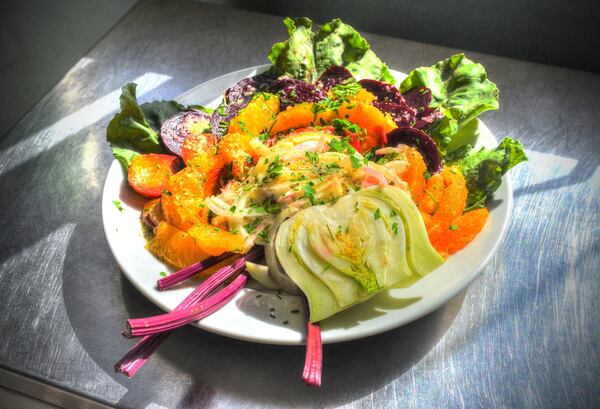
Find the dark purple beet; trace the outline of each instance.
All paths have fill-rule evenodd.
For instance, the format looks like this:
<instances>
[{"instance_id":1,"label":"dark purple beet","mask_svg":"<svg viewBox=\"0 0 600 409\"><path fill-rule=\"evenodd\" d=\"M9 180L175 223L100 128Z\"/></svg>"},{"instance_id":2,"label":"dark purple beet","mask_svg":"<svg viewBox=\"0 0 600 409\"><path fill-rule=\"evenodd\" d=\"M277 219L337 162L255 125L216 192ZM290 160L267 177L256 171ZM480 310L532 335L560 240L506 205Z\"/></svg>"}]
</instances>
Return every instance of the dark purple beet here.
<instances>
[{"instance_id":1,"label":"dark purple beet","mask_svg":"<svg viewBox=\"0 0 600 409\"><path fill-rule=\"evenodd\" d=\"M237 114L241 109L245 107L256 93L267 90L274 80L273 78L262 74L242 79L233 86L226 90L224 101L218 109L214 111L210 119L210 125L213 134L220 137L226 133L226 126Z\"/></svg>"},{"instance_id":2,"label":"dark purple beet","mask_svg":"<svg viewBox=\"0 0 600 409\"><path fill-rule=\"evenodd\" d=\"M317 82L317 86L327 91L335 86L343 83L348 80L353 79L353 75L345 67L339 66L331 66L327 68L319 78Z\"/></svg>"},{"instance_id":3,"label":"dark purple beet","mask_svg":"<svg viewBox=\"0 0 600 409\"><path fill-rule=\"evenodd\" d=\"M166 149L177 156L181 156L181 151L184 140L191 135L205 132L210 130L211 115L202 111L196 110L189 110L180 112L172 116L163 122L160 133L161 142Z\"/></svg>"},{"instance_id":4,"label":"dark purple beet","mask_svg":"<svg viewBox=\"0 0 600 409\"><path fill-rule=\"evenodd\" d=\"M375 101L371 104L378 109L383 112L389 113L394 121L398 126L408 126L412 125L416 122L415 111L410 107L405 104L390 102L385 102Z\"/></svg>"},{"instance_id":5,"label":"dark purple beet","mask_svg":"<svg viewBox=\"0 0 600 409\"><path fill-rule=\"evenodd\" d=\"M419 111L423 109L428 108L431 102L432 97L431 92L428 87L416 87L402 94L407 104Z\"/></svg>"},{"instance_id":6,"label":"dark purple beet","mask_svg":"<svg viewBox=\"0 0 600 409\"><path fill-rule=\"evenodd\" d=\"M421 129L425 128L431 124L442 118L443 116L440 110L436 108L426 108L417 114L417 119L414 126L416 128Z\"/></svg>"},{"instance_id":7,"label":"dark purple beet","mask_svg":"<svg viewBox=\"0 0 600 409\"><path fill-rule=\"evenodd\" d=\"M423 156L429 172L434 173L440 172L442 168L442 163L437 146L431 137L421 130L410 126L401 126L387 134L387 146L396 146L399 144L403 144L416 147Z\"/></svg>"},{"instance_id":8,"label":"dark purple beet","mask_svg":"<svg viewBox=\"0 0 600 409\"><path fill-rule=\"evenodd\" d=\"M245 106L251 99L255 93L266 90L275 79L265 75L260 74L255 76L243 79L233 86L228 89L225 93L225 100L228 105L236 105Z\"/></svg>"},{"instance_id":9,"label":"dark purple beet","mask_svg":"<svg viewBox=\"0 0 600 409\"><path fill-rule=\"evenodd\" d=\"M282 79L273 82L269 88L269 92L278 92L280 96L280 109L285 110L289 106L304 102L317 102L326 99L327 95L325 91L313 85L297 79Z\"/></svg>"},{"instance_id":10,"label":"dark purple beet","mask_svg":"<svg viewBox=\"0 0 600 409\"><path fill-rule=\"evenodd\" d=\"M235 104L229 105L225 105L223 102L213 113L210 119L210 125L212 134L218 137L223 136L227 131L228 124L237 114L244 106Z\"/></svg>"},{"instance_id":11,"label":"dark purple beet","mask_svg":"<svg viewBox=\"0 0 600 409\"><path fill-rule=\"evenodd\" d=\"M400 103L404 102L402 96L397 88L390 84L375 80L369 79L364 79L359 81L359 84L365 89L377 97L377 101L384 102L389 102Z\"/></svg>"}]
</instances>

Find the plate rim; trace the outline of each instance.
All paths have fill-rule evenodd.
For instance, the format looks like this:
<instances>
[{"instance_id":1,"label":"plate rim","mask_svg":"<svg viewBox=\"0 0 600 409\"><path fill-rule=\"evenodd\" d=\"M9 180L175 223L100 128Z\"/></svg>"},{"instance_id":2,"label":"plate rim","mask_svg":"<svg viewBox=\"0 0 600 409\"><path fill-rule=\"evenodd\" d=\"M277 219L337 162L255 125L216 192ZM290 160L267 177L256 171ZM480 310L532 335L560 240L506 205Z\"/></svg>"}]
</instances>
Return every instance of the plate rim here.
<instances>
[{"instance_id":1,"label":"plate rim","mask_svg":"<svg viewBox=\"0 0 600 409\"><path fill-rule=\"evenodd\" d=\"M506 213L500 228L500 233L496 238L491 249L475 269L440 297L430 300L423 307L404 316L398 320L391 320L378 326L373 330L366 329L355 331L344 331L336 337L324 337L323 344L329 344L365 338L392 330L421 318L442 307L470 285L483 271L497 253L499 246L503 243L512 220L513 208L513 189L512 182L508 174L502 176L502 183L506 189ZM109 179L113 167L118 166L123 178L126 180L123 170L115 158L111 163L105 178L102 194L101 203L102 222L104 234L112 255L122 273L135 288L147 299L165 311L173 310L163 302L148 294L146 289L124 265L117 255L115 239L109 231L107 220L111 201L108 197ZM203 325L202 320L193 323L192 325L216 334L243 341L277 345L304 345L304 334L299 341L282 340L245 336L229 331L225 331L214 327ZM195 86L178 95L175 99L180 102L192 94L197 93L199 89L209 86L230 77L241 75L248 76L253 71L259 72L269 67L269 63L236 70L211 79ZM493 139L497 142L496 137L480 119L481 125L485 127ZM396 70L391 70L394 74L402 76L406 74Z\"/></svg>"}]
</instances>

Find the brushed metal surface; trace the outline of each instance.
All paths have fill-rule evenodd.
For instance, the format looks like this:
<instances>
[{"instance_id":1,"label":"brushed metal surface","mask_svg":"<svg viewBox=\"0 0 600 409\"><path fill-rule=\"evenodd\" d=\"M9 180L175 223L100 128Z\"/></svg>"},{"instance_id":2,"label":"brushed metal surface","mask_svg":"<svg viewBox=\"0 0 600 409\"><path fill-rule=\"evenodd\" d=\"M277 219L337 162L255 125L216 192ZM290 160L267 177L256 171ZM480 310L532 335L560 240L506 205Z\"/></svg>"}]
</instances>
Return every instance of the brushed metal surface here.
<instances>
[{"instance_id":1,"label":"brushed metal surface","mask_svg":"<svg viewBox=\"0 0 600 409\"><path fill-rule=\"evenodd\" d=\"M170 407L261 408L267 407L538 408L591 408L600 405L600 278L600 200L600 75L472 53L471 57L483 63L501 91L501 110L483 115L487 125L498 137L510 136L522 139L532 160L511 173L515 188L514 219L506 240L485 272L467 289L441 309L409 325L368 339L324 347L324 386L318 390L306 388L299 380L304 356L303 348L259 345L227 339L189 327L175 332L133 380L113 374L112 364L133 344L119 335L126 317L149 315L159 311L123 278L110 254L102 232L100 216L101 187L112 158L104 139L104 128L118 106L119 86L134 79L142 83L140 99L171 98L206 80L244 67L265 63L270 44L284 37L284 28L276 17L202 4L176 1L142 1L7 135L0 142L0 366L93 399L119 407L152 408ZM456 50L373 35L365 35L379 56L402 72L443 59Z\"/></svg>"}]
</instances>

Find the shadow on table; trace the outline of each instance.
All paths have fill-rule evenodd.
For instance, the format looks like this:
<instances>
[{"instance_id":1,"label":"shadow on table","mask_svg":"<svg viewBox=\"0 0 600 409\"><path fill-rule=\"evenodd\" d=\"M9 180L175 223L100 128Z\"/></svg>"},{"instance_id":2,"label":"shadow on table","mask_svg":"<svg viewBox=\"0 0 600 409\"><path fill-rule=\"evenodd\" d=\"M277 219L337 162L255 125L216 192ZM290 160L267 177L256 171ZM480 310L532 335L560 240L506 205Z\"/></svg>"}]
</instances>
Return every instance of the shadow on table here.
<instances>
[{"instance_id":1,"label":"shadow on table","mask_svg":"<svg viewBox=\"0 0 600 409\"><path fill-rule=\"evenodd\" d=\"M234 407L236 402L252 403L260 407L275 405L317 407L342 405L354 401L387 385L420 361L437 343L449 328L461 307L465 295L463 291L442 308L417 321L386 333L360 340L324 346L323 386L319 390L306 387L301 380L305 351L303 346L277 346L257 344L233 340L207 333L196 328L187 327L172 335L158 351L159 358L167 360L168 366L192 377L192 384L179 402L178 407L207 407L215 399L222 403L226 399L231 401ZM136 291L123 279L124 298L130 317L143 315L136 302L129 304L131 291ZM129 406L136 392L130 391L118 403ZM166 389L173 380L166 374L160 389Z\"/></svg>"}]
</instances>

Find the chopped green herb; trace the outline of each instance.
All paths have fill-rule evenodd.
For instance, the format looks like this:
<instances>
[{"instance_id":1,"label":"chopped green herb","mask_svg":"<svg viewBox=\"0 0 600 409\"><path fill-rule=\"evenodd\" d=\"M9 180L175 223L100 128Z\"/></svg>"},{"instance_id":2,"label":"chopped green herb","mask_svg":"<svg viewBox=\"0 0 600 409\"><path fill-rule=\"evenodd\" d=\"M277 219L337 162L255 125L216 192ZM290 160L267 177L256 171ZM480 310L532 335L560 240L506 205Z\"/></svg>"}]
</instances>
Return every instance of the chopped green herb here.
<instances>
[{"instance_id":1,"label":"chopped green herb","mask_svg":"<svg viewBox=\"0 0 600 409\"><path fill-rule=\"evenodd\" d=\"M326 225L328 231L330 236L333 239L331 240L335 240L334 236L333 235L329 226L330 225Z\"/></svg>"},{"instance_id":2,"label":"chopped green herb","mask_svg":"<svg viewBox=\"0 0 600 409\"><path fill-rule=\"evenodd\" d=\"M423 172L423 175L427 180L431 178L432 174L427 170Z\"/></svg>"},{"instance_id":3,"label":"chopped green herb","mask_svg":"<svg viewBox=\"0 0 600 409\"><path fill-rule=\"evenodd\" d=\"M235 213L236 209L236 205L232 205L230 208L230 212L233 213Z\"/></svg>"},{"instance_id":4,"label":"chopped green herb","mask_svg":"<svg viewBox=\"0 0 600 409\"><path fill-rule=\"evenodd\" d=\"M374 213L374 219L376 220L380 218L381 217L381 213L379 207Z\"/></svg>"},{"instance_id":5,"label":"chopped green herb","mask_svg":"<svg viewBox=\"0 0 600 409\"><path fill-rule=\"evenodd\" d=\"M279 156L275 156L273 160L269 165L266 171L267 175L264 179L274 179L282 173L283 168L283 164L280 160Z\"/></svg>"},{"instance_id":6,"label":"chopped green herb","mask_svg":"<svg viewBox=\"0 0 600 409\"><path fill-rule=\"evenodd\" d=\"M315 152L306 151L305 154L306 156L310 161L313 165L313 166L317 166L319 162L319 157L317 153Z\"/></svg>"},{"instance_id":7,"label":"chopped green herb","mask_svg":"<svg viewBox=\"0 0 600 409\"><path fill-rule=\"evenodd\" d=\"M355 169L357 169L363 166L363 162L357 157L353 155L349 156L352 166Z\"/></svg>"},{"instance_id":8,"label":"chopped green herb","mask_svg":"<svg viewBox=\"0 0 600 409\"><path fill-rule=\"evenodd\" d=\"M121 212L125 209L122 206L121 202L118 200L113 200L112 202L119 211Z\"/></svg>"},{"instance_id":9,"label":"chopped green herb","mask_svg":"<svg viewBox=\"0 0 600 409\"><path fill-rule=\"evenodd\" d=\"M349 140L348 138L340 138L342 139L333 138L330 142L329 147L330 145L330 151L349 154L350 155L356 152L356 150L350 145Z\"/></svg>"},{"instance_id":10,"label":"chopped green herb","mask_svg":"<svg viewBox=\"0 0 600 409\"><path fill-rule=\"evenodd\" d=\"M397 236L398 232L398 223L394 222L393 224L392 222L392 230Z\"/></svg>"},{"instance_id":11,"label":"chopped green herb","mask_svg":"<svg viewBox=\"0 0 600 409\"><path fill-rule=\"evenodd\" d=\"M166 277L168 274L166 272L162 271L159 273L161 277Z\"/></svg>"},{"instance_id":12,"label":"chopped green herb","mask_svg":"<svg viewBox=\"0 0 600 409\"><path fill-rule=\"evenodd\" d=\"M458 230L459 227L457 225L453 224L451 224L450 226L449 224L449 229L455 231L453 230Z\"/></svg>"},{"instance_id":13,"label":"chopped green herb","mask_svg":"<svg viewBox=\"0 0 600 409\"><path fill-rule=\"evenodd\" d=\"M394 217L399 215L398 214L395 209L392 208L390 215L390 217Z\"/></svg>"},{"instance_id":14,"label":"chopped green herb","mask_svg":"<svg viewBox=\"0 0 600 409\"><path fill-rule=\"evenodd\" d=\"M314 188L309 184L301 185L304 192L306 198L308 198L313 206L317 203L314 196L316 192Z\"/></svg>"},{"instance_id":15,"label":"chopped green herb","mask_svg":"<svg viewBox=\"0 0 600 409\"><path fill-rule=\"evenodd\" d=\"M250 234L252 234L255 230L257 226L262 222L261 218L255 218L249 223L244 226L245 230Z\"/></svg>"}]
</instances>

